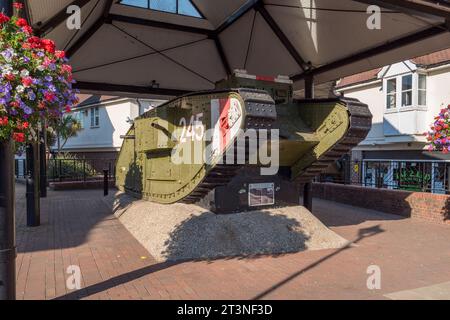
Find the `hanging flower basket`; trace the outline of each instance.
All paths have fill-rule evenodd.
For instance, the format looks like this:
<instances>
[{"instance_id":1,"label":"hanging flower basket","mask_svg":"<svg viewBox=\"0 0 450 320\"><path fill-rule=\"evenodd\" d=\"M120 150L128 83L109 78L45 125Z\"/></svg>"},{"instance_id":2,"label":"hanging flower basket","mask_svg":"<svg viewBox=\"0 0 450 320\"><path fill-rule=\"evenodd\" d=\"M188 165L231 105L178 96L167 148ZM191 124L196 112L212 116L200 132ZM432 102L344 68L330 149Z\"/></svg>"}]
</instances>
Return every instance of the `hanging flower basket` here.
<instances>
[{"instance_id":1,"label":"hanging flower basket","mask_svg":"<svg viewBox=\"0 0 450 320\"><path fill-rule=\"evenodd\" d=\"M72 86L73 82L72 71L64 52L55 49L55 43L51 40L33 36L33 29L28 25L26 20L17 16L9 17L0 12L0 142L12 138L20 145L28 142L37 141L39 128L44 122L48 124L50 131L52 122L57 121L62 116L63 112L70 112L72 106L78 101ZM14 3L15 11L19 13L23 6L19 3Z\"/></svg>"},{"instance_id":2,"label":"hanging flower basket","mask_svg":"<svg viewBox=\"0 0 450 320\"><path fill-rule=\"evenodd\" d=\"M435 121L430 131L426 133L427 139L429 142L428 151L440 151L445 154L450 153L450 104L445 108L441 109L439 115L435 117Z\"/></svg>"}]
</instances>

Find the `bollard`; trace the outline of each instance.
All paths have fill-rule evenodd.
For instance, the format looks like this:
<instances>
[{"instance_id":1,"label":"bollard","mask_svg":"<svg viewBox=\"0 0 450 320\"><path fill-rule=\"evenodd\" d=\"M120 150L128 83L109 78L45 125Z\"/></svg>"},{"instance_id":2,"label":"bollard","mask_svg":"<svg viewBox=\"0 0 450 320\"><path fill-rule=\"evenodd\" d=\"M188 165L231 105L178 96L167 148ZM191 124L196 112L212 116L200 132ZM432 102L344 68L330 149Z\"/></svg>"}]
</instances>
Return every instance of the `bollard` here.
<instances>
[{"instance_id":1,"label":"bollard","mask_svg":"<svg viewBox=\"0 0 450 320\"><path fill-rule=\"evenodd\" d=\"M104 196L107 196L109 191L109 187L108 174L108 169L104 169L103 171L104 175Z\"/></svg>"}]
</instances>

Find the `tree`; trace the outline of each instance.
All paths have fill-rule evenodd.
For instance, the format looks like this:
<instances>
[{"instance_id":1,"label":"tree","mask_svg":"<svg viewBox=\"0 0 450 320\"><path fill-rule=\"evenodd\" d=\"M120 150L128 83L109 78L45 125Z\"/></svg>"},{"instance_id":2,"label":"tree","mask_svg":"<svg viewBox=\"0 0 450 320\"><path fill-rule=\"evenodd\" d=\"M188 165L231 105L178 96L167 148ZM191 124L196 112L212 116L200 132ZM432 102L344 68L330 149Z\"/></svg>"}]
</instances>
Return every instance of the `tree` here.
<instances>
[{"instance_id":1,"label":"tree","mask_svg":"<svg viewBox=\"0 0 450 320\"><path fill-rule=\"evenodd\" d=\"M58 155L59 155L67 142L69 138L77 136L78 133L82 128L80 121L79 121L71 115L64 115L56 122L55 127L56 138Z\"/></svg>"}]
</instances>

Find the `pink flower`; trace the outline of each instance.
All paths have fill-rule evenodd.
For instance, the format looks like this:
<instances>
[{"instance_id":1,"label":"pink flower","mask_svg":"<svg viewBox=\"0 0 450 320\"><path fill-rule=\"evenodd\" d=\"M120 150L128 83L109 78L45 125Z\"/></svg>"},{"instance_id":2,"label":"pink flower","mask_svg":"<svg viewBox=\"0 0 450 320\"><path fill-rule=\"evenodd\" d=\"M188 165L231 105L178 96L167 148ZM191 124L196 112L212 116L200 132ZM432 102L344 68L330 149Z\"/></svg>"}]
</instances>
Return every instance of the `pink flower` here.
<instances>
[{"instance_id":1,"label":"pink flower","mask_svg":"<svg viewBox=\"0 0 450 320\"><path fill-rule=\"evenodd\" d=\"M18 10L19 10L23 9L23 5L22 3L14 2L13 5L13 7L17 9Z\"/></svg>"},{"instance_id":2,"label":"pink flower","mask_svg":"<svg viewBox=\"0 0 450 320\"><path fill-rule=\"evenodd\" d=\"M65 52L60 50L56 50L58 51L55 51L55 55L56 57L61 59L65 57Z\"/></svg>"},{"instance_id":3,"label":"pink flower","mask_svg":"<svg viewBox=\"0 0 450 320\"><path fill-rule=\"evenodd\" d=\"M31 77L26 77L22 78L22 84L26 87L32 86L30 85L34 82L33 81Z\"/></svg>"}]
</instances>

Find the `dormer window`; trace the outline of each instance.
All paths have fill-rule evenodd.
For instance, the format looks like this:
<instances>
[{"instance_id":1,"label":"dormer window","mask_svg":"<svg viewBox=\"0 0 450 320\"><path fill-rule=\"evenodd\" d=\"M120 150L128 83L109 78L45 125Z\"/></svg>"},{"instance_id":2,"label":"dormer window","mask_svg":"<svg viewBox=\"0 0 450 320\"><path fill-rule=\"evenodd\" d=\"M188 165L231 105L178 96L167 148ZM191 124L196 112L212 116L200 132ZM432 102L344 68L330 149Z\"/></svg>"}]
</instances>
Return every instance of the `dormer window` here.
<instances>
[{"instance_id":1,"label":"dormer window","mask_svg":"<svg viewBox=\"0 0 450 320\"><path fill-rule=\"evenodd\" d=\"M170 13L199 18L203 18L200 12L193 3L189 0L123 0L119 2L122 4L153 10Z\"/></svg>"}]
</instances>

